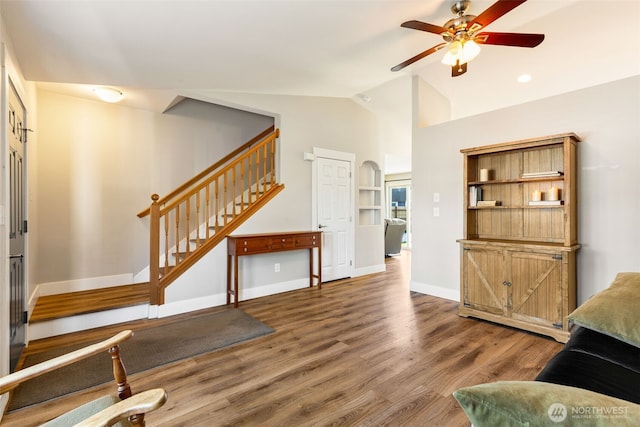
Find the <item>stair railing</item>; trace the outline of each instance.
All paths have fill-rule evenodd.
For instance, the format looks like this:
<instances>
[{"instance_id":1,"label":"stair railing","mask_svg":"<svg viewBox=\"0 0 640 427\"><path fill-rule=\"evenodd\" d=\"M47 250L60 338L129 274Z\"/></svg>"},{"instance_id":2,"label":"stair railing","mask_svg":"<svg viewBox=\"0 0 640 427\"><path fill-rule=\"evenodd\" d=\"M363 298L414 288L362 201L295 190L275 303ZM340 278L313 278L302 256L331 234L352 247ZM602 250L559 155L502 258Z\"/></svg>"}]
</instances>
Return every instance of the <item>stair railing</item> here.
<instances>
[{"instance_id":1,"label":"stair railing","mask_svg":"<svg viewBox=\"0 0 640 427\"><path fill-rule=\"evenodd\" d=\"M141 212L138 216L150 215L150 262L149 267L150 301L152 305L164 304L164 289L256 211L283 189L283 185L276 183L276 141L280 131L271 127L163 198L154 193L150 208Z\"/></svg>"}]
</instances>

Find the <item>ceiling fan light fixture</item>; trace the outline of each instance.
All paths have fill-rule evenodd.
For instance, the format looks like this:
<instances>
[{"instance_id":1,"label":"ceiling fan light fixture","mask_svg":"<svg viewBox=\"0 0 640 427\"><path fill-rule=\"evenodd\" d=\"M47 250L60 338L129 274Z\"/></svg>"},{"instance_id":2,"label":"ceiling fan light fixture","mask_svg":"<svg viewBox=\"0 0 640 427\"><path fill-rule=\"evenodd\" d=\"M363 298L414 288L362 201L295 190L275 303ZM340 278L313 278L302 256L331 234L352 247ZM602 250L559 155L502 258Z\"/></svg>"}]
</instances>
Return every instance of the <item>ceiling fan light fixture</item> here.
<instances>
[{"instance_id":1,"label":"ceiling fan light fixture","mask_svg":"<svg viewBox=\"0 0 640 427\"><path fill-rule=\"evenodd\" d=\"M474 59L480 52L480 46L472 40L462 41L457 40L451 43L446 53L441 62L446 65L455 66L457 63L462 64L466 63Z\"/></svg>"},{"instance_id":2,"label":"ceiling fan light fixture","mask_svg":"<svg viewBox=\"0 0 640 427\"><path fill-rule=\"evenodd\" d=\"M462 60L466 63L472 60L479 54L481 49L479 45L473 40L467 40L463 45L463 56Z\"/></svg>"},{"instance_id":3,"label":"ceiling fan light fixture","mask_svg":"<svg viewBox=\"0 0 640 427\"><path fill-rule=\"evenodd\" d=\"M450 45L446 53L441 62L444 64L452 66L456 65L456 62L460 59L462 50L462 43L459 41L453 41Z\"/></svg>"},{"instance_id":4,"label":"ceiling fan light fixture","mask_svg":"<svg viewBox=\"0 0 640 427\"><path fill-rule=\"evenodd\" d=\"M98 98L105 102L111 103L115 103L119 102L125 98L124 94L119 90L114 88L108 87L96 87L92 90Z\"/></svg>"}]
</instances>

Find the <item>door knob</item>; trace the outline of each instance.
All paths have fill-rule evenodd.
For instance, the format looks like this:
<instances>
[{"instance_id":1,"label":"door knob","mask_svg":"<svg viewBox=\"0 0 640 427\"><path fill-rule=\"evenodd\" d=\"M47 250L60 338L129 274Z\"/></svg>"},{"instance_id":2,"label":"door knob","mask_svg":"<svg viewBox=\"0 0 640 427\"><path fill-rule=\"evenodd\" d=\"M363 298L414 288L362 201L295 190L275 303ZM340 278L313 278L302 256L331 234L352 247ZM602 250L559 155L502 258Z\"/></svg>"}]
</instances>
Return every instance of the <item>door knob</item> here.
<instances>
[{"instance_id":1,"label":"door knob","mask_svg":"<svg viewBox=\"0 0 640 427\"><path fill-rule=\"evenodd\" d=\"M328 227L328 226L320 224L318 226L319 229Z\"/></svg>"}]
</instances>

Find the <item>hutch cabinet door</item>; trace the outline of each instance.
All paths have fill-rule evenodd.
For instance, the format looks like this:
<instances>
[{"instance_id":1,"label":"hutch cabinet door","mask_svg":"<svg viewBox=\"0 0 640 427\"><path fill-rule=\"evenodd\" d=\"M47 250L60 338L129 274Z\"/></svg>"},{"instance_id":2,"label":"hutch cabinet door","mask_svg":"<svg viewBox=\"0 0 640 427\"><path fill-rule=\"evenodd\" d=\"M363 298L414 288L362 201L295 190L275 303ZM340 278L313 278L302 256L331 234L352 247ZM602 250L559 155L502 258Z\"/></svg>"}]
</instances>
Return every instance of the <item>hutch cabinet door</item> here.
<instances>
[{"instance_id":1,"label":"hutch cabinet door","mask_svg":"<svg viewBox=\"0 0 640 427\"><path fill-rule=\"evenodd\" d=\"M550 327L562 328L563 312L562 308L563 282L563 258L560 253L515 251L509 250L507 257L507 276L509 281L508 288L507 315L515 319Z\"/></svg>"},{"instance_id":2,"label":"hutch cabinet door","mask_svg":"<svg viewBox=\"0 0 640 427\"><path fill-rule=\"evenodd\" d=\"M505 275L504 266L504 253L501 249L481 248L471 245L463 245L462 281L463 285L463 303L465 307L499 315L505 315L506 296L503 283Z\"/></svg>"}]
</instances>

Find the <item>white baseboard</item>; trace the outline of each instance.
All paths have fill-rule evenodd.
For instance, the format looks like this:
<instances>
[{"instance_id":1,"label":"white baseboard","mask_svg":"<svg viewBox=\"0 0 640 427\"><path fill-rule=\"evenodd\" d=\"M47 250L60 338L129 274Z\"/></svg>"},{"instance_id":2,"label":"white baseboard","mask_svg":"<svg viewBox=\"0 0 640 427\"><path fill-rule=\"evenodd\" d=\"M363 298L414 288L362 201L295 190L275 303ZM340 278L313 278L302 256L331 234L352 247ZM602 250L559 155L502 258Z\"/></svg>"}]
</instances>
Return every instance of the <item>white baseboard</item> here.
<instances>
[{"instance_id":1,"label":"white baseboard","mask_svg":"<svg viewBox=\"0 0 640 427\"><path fill-rule=\"evenodd\" d=\"M383 264L376 265L365 267L358 268L354 269L354 276L352 277L357 277L386 271L386 266L383 262Z\"/></svg>"},{"instance_id":2,"label":"white baseboard","mask_svg":"<svg viewBox=\"0 0 640 427\"><path fill-rule=\"evenodd\" d=\"M167 302L160 306L151 306L149 312L149 318L157 317L160 318L218 306L226 305L226 293L220 293L202 297L172 302ZM246 289L240 289L239 302L247 300L309 287L308 279L297 279L292 281L279 283Z\"/></svg>"},{"instance_id":3,"label":"white baseboard","mask_svg":"<svg viewBox=\"0 0 640 427\"><path fill-rule=\"evenodd\" d=\"M150 270L149 266L146 266L143 270L133 276L133 283L148 282L149 280L150 274Z\"/></svg>"},{"instance_id":4,"label":"white baseboard","mask_svg":"<svg viewBox=\"0 0 640 427\"><path fill-rule=\"evenodd\" d=\"M51 295L104 288L119 286L134 283L133 278L133 274L129 273L115 275L95 277L64 281L38 284L34 293L41 296Z\"/></svg>"},{"instance_id":5,"label":"white baseboard","mask_svg":"<svg viewBox=\"0 0 640 427\"><path fill-rule=\"evenodd\" d=\"M225 294L218 294L208 296L173 302L169 302L159 306L150 306L149 318L162 318L204 309L224 305L226 304Z\"/></svg>"},{"instance_id":6,"label":"white baseboard","mask_svg":"<svg viewBox=\"0 0 640 427\"><path fill-rule=\"evenodd\" d=\"M410 284L410 290L413 291L442 298L454 301L459 302L460 298L460 294L458 289L445 288L437 286L411 281Z\"/></svg>"}]
</instances>

